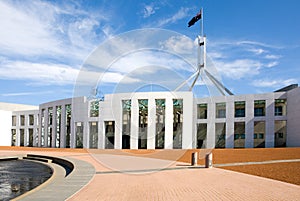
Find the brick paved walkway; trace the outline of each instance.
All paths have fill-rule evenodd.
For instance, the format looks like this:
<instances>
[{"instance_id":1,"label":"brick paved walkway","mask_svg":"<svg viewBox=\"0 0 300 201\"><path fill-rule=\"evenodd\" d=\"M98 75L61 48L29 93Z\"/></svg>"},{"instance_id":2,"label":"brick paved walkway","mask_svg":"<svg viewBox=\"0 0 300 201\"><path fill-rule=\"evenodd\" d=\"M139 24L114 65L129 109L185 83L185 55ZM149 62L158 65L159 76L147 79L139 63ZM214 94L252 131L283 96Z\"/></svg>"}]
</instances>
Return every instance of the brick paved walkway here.
<instances>
[{"instance_id":1,"label":"brick paved walkway","mask_svg":"<svg viewBox=\"0 0 300 201\"><path fill-rule=\"evenodd\" d=\"M85 153L55 152L29 151L30 153L57 156L69 157L85 161L93 165L96 171L94 176L88 184L72 196L67 200L132 200L217 200L300 200L300 186L250 175L234 172L216 168L207 169L203 168L187 169L181 164L172 164L167 170L154 172L136 172L140 174L115 173L104 164L101 164L101 157ZM1 150L0 156L7 156L28 153L24 151L14 152ZM130 161L130 163L139 163L139 158L131 159L119 157L120 161ZM125 167L128 171L128 166L121 165L117 167ZM181 167L185 169L177 169Z\"/></svg>"},{"instance_id":2,"label":"brick paved walkway","mask_svg":"<svg viewBox=\"0 0 300 201\"><path fill-rule=\"evenodd\" d=\"M125 174L116 173L110 174L95 175L91 182L69 200L158 200L243 200L300 200L300 186L290 184L277 181L224 170L215 168L207 169L194 169L174 170L164 171L139 175Z\"/></svg>"},{"instance_id":3,"label":"brick paved walkway","mask_svg":"<svg viewBox=\"0 0 300 201\"><path fill-rule=\"evenodd\" d=\"M131 168L130 174L122 173L117 173L108 169L105 165L100 163L107 163L106 158L99 155L93 155L92 160L90 156L78 157L95 165L97 173L90 183L69 199L70 200L149 200L239 200L300 200L300 186L290 184L278 181L216 168L207 169L203 168L189 169L177 169L184 168L183 164L173 164L163 171L151 172L146 173L143 165L141 169L137 169L138 165L134 169L143 171L134 171L132 164L139 163L137 164L145 163L145 158L135 157L131 159L122 156L114 157L110 164L118 165L118 161L124 164L119 164L118 168L124 168L123 171Z\"/></svg>"}]
</instances>

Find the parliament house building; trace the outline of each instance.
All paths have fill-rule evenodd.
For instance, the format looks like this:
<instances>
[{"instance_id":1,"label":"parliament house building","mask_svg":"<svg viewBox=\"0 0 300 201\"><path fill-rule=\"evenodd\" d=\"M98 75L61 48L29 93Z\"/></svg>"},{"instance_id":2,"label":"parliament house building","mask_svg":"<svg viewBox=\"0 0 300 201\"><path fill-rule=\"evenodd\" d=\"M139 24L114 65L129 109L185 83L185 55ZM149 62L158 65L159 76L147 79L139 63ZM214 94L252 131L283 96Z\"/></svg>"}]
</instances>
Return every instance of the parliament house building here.
<instances>
[{"instance_id":1,"label":"parliament house building","mask_svg":"<svg viewBox=\"0 0 300 201\"><path fill-rule=\"evenodd\" d=\"M300 88L295 84L270 93L242 95L235 95L201 98L194 98L192 92L148 92L109 94L105 95L103 99L89 99L85 97L78 97L43 103L38 106L34 106L4 103L0 103L0 133L1 137L0 146L50 147L57 148L119 149L171 149L214 148L253 148L276 147L291 147L300 146Z\"/></svg>"}]
</instances>

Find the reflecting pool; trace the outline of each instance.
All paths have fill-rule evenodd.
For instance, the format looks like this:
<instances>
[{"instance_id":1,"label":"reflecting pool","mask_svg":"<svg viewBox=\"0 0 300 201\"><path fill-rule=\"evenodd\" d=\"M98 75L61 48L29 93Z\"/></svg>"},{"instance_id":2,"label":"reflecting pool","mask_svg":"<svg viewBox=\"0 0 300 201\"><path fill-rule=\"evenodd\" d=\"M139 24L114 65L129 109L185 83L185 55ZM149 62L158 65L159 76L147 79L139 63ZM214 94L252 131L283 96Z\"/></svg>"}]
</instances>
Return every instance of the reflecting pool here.
<instances>
[{"instance_id":1,"label":"reflecting pool","mask_svg":"<svg viewBox=\"0 0 300 201\"><path fill-rule=\"evenodd\" d=\"M31 161L23 160L10 160L8 161L0 161L0 200L9 200L25 193L38 186L44 182L51 177L53 171L50 167L41 163Z\"/></svg>"}]
</instances>

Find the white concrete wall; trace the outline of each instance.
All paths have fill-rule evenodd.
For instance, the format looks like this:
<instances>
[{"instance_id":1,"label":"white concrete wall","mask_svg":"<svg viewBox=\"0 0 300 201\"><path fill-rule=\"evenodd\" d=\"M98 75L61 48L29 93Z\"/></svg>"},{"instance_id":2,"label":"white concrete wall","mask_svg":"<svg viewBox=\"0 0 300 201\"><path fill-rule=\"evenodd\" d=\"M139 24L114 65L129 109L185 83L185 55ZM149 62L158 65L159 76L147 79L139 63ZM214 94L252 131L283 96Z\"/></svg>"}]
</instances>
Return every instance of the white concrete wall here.
<instances>
[{"instance_id":1,"label":"white concrete wall","mask_svg":"<svg viewBox=\"0 0 300 201\"><path fill-rule=\"evenodd\" d=\"M288 114L287 123L287 146L290 147L299 147L300 145L300 88L296 88L288 92L287 95L288 99L287 104L287 116Z\"/></svg>"},{"instance_id":2,"label":"white concrete wall","mask_svg":"<svg viewBox=\"0 0 300 201\"><path fill-rule=\"evenodd\" d=\"M253 94L248 95L228 96L201 98L196 100L196 104L207 103L208 107L208 115L207 119L196 119L197 123L207 123L207 148L211 148L215 147L215 123L226 123L226 148L234 148L234 122L245 122L245 148L253 148L254 121L265 121L266 125L265 138L265 147L274 147L274 120L287 120L287 116L274 116L274 103L275 99L286 99L287 97L285 92L279 92L277 93ZM254 117L254 100L266 100L266 109L265 116L259 117ZM245 117L241 117L235 118L234 115L235 111L233 103L237 101L246 101L246 106ZM216 118L216 109L215 107L216 103L220 103L225 101L226 105L226 118ZM294 100L300 97L300 94L295 94L294 97L288 98ZM293 103L294 107L297 103Z\"/></svg>"},{"instance_id":3,"label":"white concrete wall","mask_svg":"<svg viewBox=\"0 0 300 201\"><path fill-rule=\"evenodd\" d=\"M233 96L210 97L208 98L194 99L192 92L146 92L117 94L105 95L105 101L99 103L99 117L89 117L89 101L84 97L72 98L45 103L40 105L39 110L21 111L9 112L11 111L0 111L1 123L0 121L1 138L0 145L11 145L11 129L17 129L17 146L20 142L20 134L19 129L25 129L25 147L29 128L39 129L39 139L41 132L41 116L38 122L38 114L41 114L42 109L48 110L49 107L53 107L53 125L52 140L56 135L56 122L54 121L56 113L56 106L62 106L61 139L61 148L65 143L65 105L72 104L71 143L71 147L75 147L75 122L83 122L84 126L84 134L83 143L85 148L89 148L89 122L98 121L98 148L103 149L105 146L104 121L115 121L115 149L122 149L122 100L131 100L131 136L130 149L138 149L138 99L148 99L148 118L147 149L155 149L155 122L156 117L155 112L155 99L166 99L165 122L165 149L173 149L173 99L183 99L183 128L182 149L196 148L196 141L197 123L207 123L207 141L206 148L213 148L215 145L215 123L226 123L226 148L234 148L234 122L245 122L245 148L253 148L254 121L266 121L265 142L265 147L274 147L274 121L279 120L287 120L287 146L300 146L299 121L300 123L300 87L287 92L283 92L260 94L256 94ZM274 116L274 103L275 99L287 99L287 116ZM254 100L266 100L266 115L262 117L254 117ZM234 118L234 101L246 101L246 117ZM208 107L208 119L197 119L197 109L196 104L207 103ZM226 118L216 118L215 103L226 102ZM25 120L27 123L29 114L35 114L35 126L26 125L20 126L20 115L25 115ZM11 115L17 115L17 126L11 126ZM45 116L45 139L46 141L48 122L48 114L46 111ZM56 141L52 141L53 148Z\"/></svg>"},{"instance_id":4,"label":"white concrete wall","mask_svg":"<svg viewBox=\"0 0 300 201\"><path fill-rule=\"evenodd\" d=\"M33 129L33 146L39 146L37 145L35 140L38 136L39 135L38 130L39 125L38 122L39 122L38 117L39 111L37 110L29 110L25 111L16 111L12 112L12 116L16 116L16 126L11 126L11 129L16 129L16 134L17 132L16 139L16 145L19 146L20 146L20 129L24 129L24 146L29 146L29 129ZM34 117L34 123L33 125L29 125L29 115L33 115ZM24 115L25 119L24 125L21 125L21 115ZM10 119L10 125L12 125L12 121Z\"/></svg>"},{"instance_id":5,"label":"white concrete wall","mask_svg":"<svg viewBox=\"0 0 300 201\"><path fill-rule=\"evenodd\" d=\"M12 120L11 122L12 116L12 112L10 111L6 111L0 110L0 146L11 146L11 134Z\"/></svg>"}]
</instances>

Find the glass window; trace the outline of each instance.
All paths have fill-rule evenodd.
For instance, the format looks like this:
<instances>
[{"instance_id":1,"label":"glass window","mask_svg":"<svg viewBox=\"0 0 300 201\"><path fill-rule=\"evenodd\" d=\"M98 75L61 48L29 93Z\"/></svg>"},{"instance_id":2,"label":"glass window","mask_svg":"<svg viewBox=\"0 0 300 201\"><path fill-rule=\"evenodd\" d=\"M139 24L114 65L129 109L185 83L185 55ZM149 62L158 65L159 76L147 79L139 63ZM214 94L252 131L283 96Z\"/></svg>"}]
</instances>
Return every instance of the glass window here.
<instances>
[{"instance_id":1,"label":"glass window","mask_svg":"<svg viewBox=\"0 0 300 201\"><path fill-rule=\"evenodd\" d=\"M245 117L245 101L238 101L236 102L235 103L235 117Z\"/></svg>"},{"instance_id":2,"label":"glass window","mask_svg":"<svg viewBox=\"0 0 300 201\"><path fill-rule=\"evenodd\" d=\"M45 144L45 109L42 109L41 112L41 146L43 147Z\"/></svg>"},{"instance_id":3,"label":"glass window","mask_svg":"<svg viewBox=\"0 0 300 201\"><path fill-rule=\"evenodd\" d=\"M97 101L91 101L90 104L90 117L98 117L99 115L99 100L95 100Z\"/></svg>"},{"instance_id":4,"label":"glass window","mask_svg":"<svg viewBox=\"0 0 300 201\"><path fill-rule=\"evenodd\" d=\"M156 106L156 127L155 144L155 148L158 149L162 149L164 148L165 134L165 99L157 99L155 100Z\"/></svg>"},{"instance_id":5,"label":"glass window","mask_svg":"<svg viewBox=\"0 0 300 201\"><path fill-rule=\"evenodd\" d=\"M197 149L204 148L206 148L207 132L207 124L205 123L199 123L201 124L197 124Z\"/></svg>"},{"instance_id":6,"label":"glass window","mask_svg":"<svg viewBox=\"0 0 300 201\"><path fill-rule=\"evenodd\" d=\"M60 147L60 143L61 129L61 106L56 106L56 134L55 147L58 148Z\"/></svg>"},{"instance_id":7,"label":"glass window","mask_svg":"<svg viewBox=\"0 0 300 201\"><path fill-rule=\"evenodd\" d=\"M138 144L138 148L141 149L147 149L147 139L148 121L148 99L140 99L139 101L138 99L139 109L139 127Z\"/></svg>"},{"instance_id":8,"label":"glass window","mask_svg":"<svg viewBox=\"0 0 300 201\"><path fill-rule=\"evenodd\" d=\"M173 148L176 149L181 149L182 147L182 138L183 114L183 99L173 99Z\"/></svg>"},{"instance_id":9,"label":"glass window","mask_svg":"<svg viewBox=\"0 0 300 201\"><path fill-rule=\"evenodd\" d=\"M19 132L20 130L20 146L24 146L24 143L25 133L24 129L20 129Z\"/></svg>"},{"instance_id":10,"label":"glass window","mask_svg":"<svg viewBox=\"0 0 300 201\"><path fill-rule=\"evenodd\" d=\"M245 146L245 122L235 122L234 125L234 147L237 148L244 148Z\"/></svg>"},{"instance_id":11,"label":"glass window","mask_svg":"<svg viewBox=\"0 0 300 201\"><path fill-rule=\"evenodd\" d=\"M216 118L226 118L226 103L224 102L222 103L216 103Z\"/></svg>"},{"instance_id":12,"label":"glass window","mask_svg":"<svg viewBox=\"0 0 300 201\"><path fill-rule=\"evenodd\" d=\"M16 126L16 116L12 116L12 126Z\"/></svg>"},{"instance_id":13,"label":"glass window","mask_svg":"<svg viewBox=\"0 0 300 201\"><path fill-rule=\"evenodd\" d=\"M48 110L48 126L47 141L47 145L48 147L52 147L52 133L53 129L52 125L53 121L53 107L49 107Z\"/></svg>"},{"instance_id":14,"label":"glass window","mask_svg":"<svg viewBox=\"0 0 300 201\"><path fill-rule=\"evenodd\" d=\"M275 102L275 106L274 110L275 114L273 115L278 116L282 116L286 115L286 99L276 99Z\"/></svg>"},{"instance_id":15,"label":"glass window","mask_svg":"<svg viewBox=\"0 0 300 201\"><path fill-rule=\"evenodd\" d=\"M70 144L71 136L70 138L71 132L71 115L72 109L71 104L67 104L69 105L65 105L65 119L66 117L65 122L66 122L65 127L66 131L65 129L66 134L65 132L66 137L65 140L66 140L65 143L66 148L70 148Z\"/></svg>"},{"instance_id":16,"label":"glass window","mask_svg":"<svg viewBox=\"0 0 300 201\"><path fill-rule=\"evenodd\" d=\"M84 127L83 122L76 122L75 125L76 142L76 148L83 148L83 133Z\"/></svg>"},{"instance_id":17,"label":"glass window","mask_svg":"<svg viewBox=\"0 0 300 201\"><path fill-rule=\"evenodd\" d=\"M225 148L226 138L225 140L226 136L226 123L216 123L215 126L215 148Z\"/></svg>"},{"instance_id":18,"label":"glass window","mask_svg":"<svg viewBox=\"0 0 300 201\"><path fill-rule=\"evenodd\" d=\"M254 124L254 147L257 148L264 148L265 146L265 122L263 121L255 121Z\"/></svg>"},{"instance_id":19,"label":"glass window","mask_svg":"<svg viewBox=\"0 0 300 201\"><path fill-rule=\"evenodd\" d=\"M48 125L52 125L53 119L53 107L49 107L48 110Z\"/></svg>"},{"instance_id":20,"label":"glass window","mask_svg":"<svg viewBox=\"0 0 300 201\"><path fill-rule=\"evenodd\" d=\"M90 133L89 142L90 142L89 144L90 148L97 148L98 146L98 122L92 122L88 123L90 124Z\"/></svg>"},{"instance_id":21,"label":"glass window","mask_svg":"<svg viewBox=\"0 0 300 201\"><path fill-rule=\"evenodd\" d=\"M275 139L275 147L286 147L286 140L287 132L287 128L286 124L287 124L285 120L275 121L275 131L274 135Z\"/></svg>"},{"instance_id":22,"label":"glass window","mask_svg":"<svg viewBox=\"0 0 300 201\"><path fill-rule=\"evenodd\" d=\"M34 115L30 114L32 115L29 115L29 125L32 125L30 126L34 125Z\"/></svg>"},{"instance_id":23,"label":"glass window","mask_svg":"<svg viewBox=\"0 0 300 201\"><path fill-rule=\"evenodd\" d=\"M197 107L197 118L200 119L207 119L207 105L206 103L204 104L198 104Z\"/></svg>"},{"instance_id":24,"label":"glass window","mask_svg":"<svg viewBox=\"0 0 300 201\"><path fill-rule=\"evenodd\" d=\"M105 128L105 149L114 149L115 139L115 122L113 121L106 121L104 122Z\"/></svg>"},{"instance_id":25,"label":"glass window","mask_svg":"<svg viewBox=\"0 0 300 201\"><path fill-rule=\"evenodd\" d=\"M20 115L20 124L21 126L25 126L25 116L24 115Z\"/></svg>"},{"instance_id":26,"label":"glass window","mask_svg":"<svg viewBox=\"0 0 300 201\"><path fill-rule=\"evenodd\" d=\"M130 141L131 123L131 100L122 100L122 108L123 112L122 117L122 149L130 149Z\"/></svg>"},{"instance_id":27,"label":"glass window","mask_svg":"<svg viewBox=\"0 0 300 201\"><path fill-rule=\"evenodd\" d=\"M12 135L11 141L12 139L11 143L11 146L16 146L16 136L17 138L16 133L16 129L12 129L11 132L11 137Z\"/></svg>"},{"instance_id":28,"label":"glass window","mask_svg":"<svg viewBox=\"0 0 300 201\"><path fill-rule=\"evenodd\" d=\"M33 139L34 131L31 127L30 129L28 129L29 140L28 145L29 147L33 147L33 143L34 139L33 141L34 137Z\"/></svg>"},{"instance_id":29,"label":"glass window","mask_svg":"<svg viewBox=\"0 0 300 201\"><path fill-rule=\"evenodd\" d=\"M265 100L255 100L254 103L254 116L265 116Z\"/></svg>"}]
</instances>

